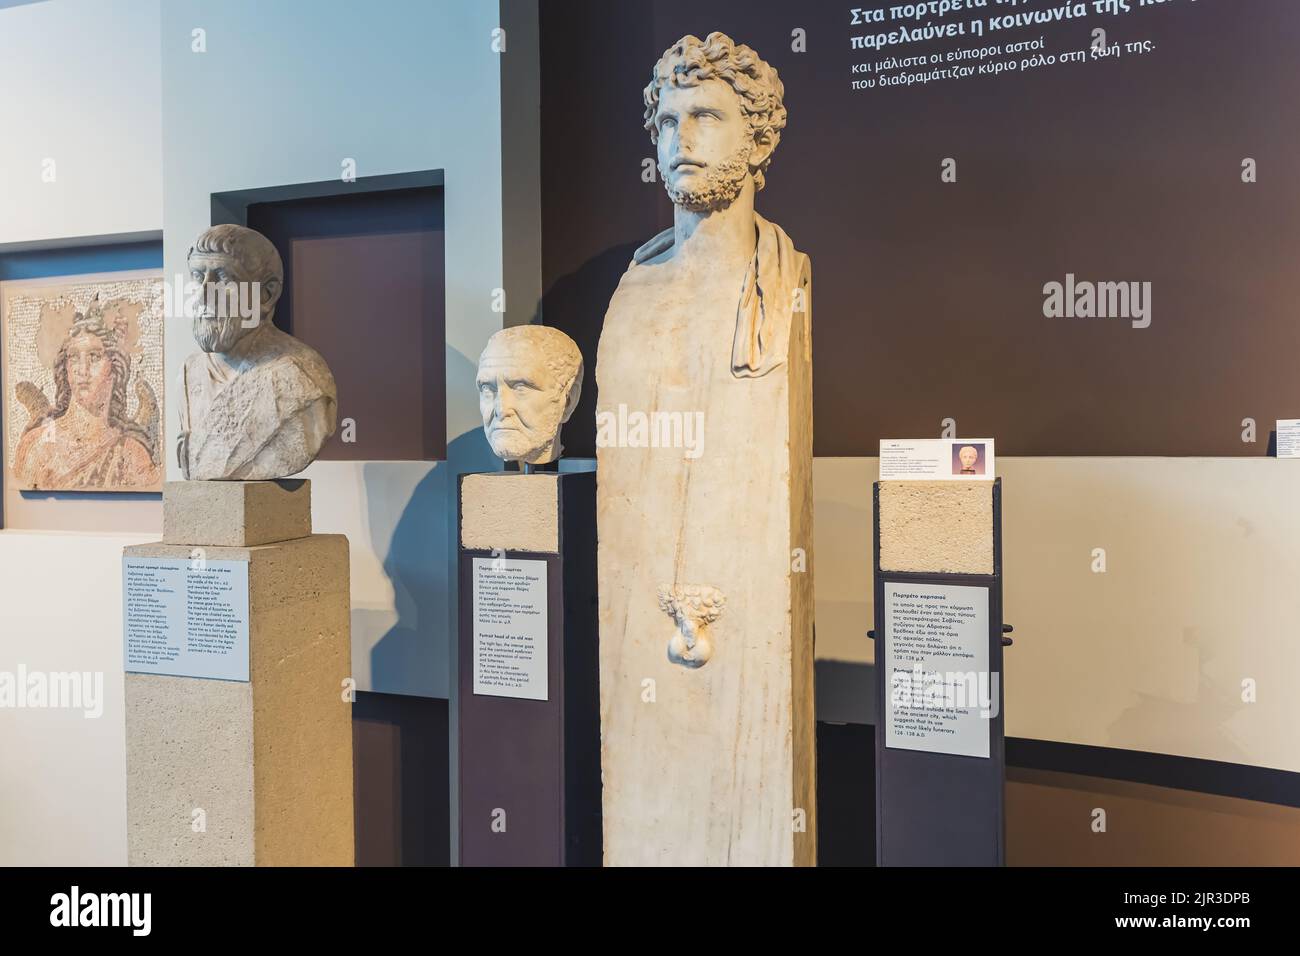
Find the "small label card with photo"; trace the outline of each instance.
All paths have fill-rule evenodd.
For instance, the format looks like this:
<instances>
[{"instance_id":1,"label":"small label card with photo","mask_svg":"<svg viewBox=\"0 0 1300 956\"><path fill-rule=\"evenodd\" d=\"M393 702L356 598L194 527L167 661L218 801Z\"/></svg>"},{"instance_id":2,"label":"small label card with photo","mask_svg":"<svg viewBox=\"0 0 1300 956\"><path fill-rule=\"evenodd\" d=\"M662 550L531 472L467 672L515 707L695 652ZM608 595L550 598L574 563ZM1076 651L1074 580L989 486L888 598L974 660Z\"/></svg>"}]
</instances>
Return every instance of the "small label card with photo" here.
<instances>
[{"instance_id":1,"label":"small label card with photo","mask_svg":"<svg viewBox=\"0 0 1300 956\"><path fill-rule=\"evenodd\" d=\"M475 557L473 561L473 693L480 695L548 701L547 566L545 560L513 560Z\"/></svg>"},{"instance_id":2,"label":"small label card with photo","mask_svg":"<svg viewBox=\"0 0 1300 956\"><path fill-rule=\"evenodd\" d=\"M125 665L126 672L247 682L249 678L249 599L247 562L135 556L123 558Z\"/></svg>"},{"instance_id":3,"label":"small label card with photo","mask_svg":"<svg viewBox=\"0 0 1300 956\"><path fill-rule=\"evenodd\" d=\"M946 439L880 440L879 480L993 480L995 476L995 461L994 440L990 438L975 439Z\"/></svg>"},{"instance_id":4,"label":"small label card with photo","mask_svg":"<svg viewBox=\"0 0 1300 956\"><path fill-rule=\"evenodd\" d=\"M1293 420L1276 420L1276 457L1280 459L1287 458L1300 458L1300 419Z\"/></svg>"}]
</instances>

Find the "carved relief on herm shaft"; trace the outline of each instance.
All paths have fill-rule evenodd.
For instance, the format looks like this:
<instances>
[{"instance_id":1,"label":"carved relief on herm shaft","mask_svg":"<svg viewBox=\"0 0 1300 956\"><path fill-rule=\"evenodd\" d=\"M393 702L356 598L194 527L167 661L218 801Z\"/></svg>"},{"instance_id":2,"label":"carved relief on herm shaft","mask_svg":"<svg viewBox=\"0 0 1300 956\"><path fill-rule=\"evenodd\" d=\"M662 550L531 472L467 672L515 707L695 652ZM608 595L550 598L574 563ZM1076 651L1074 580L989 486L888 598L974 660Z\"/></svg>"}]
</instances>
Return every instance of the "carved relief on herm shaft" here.
<instances>
[{"instance_id":1,"label":"carved relief on herm shaft","mask_svg":"<svg viewBox=\"0 0 1300 956\"><path fill-rule=\"evenodd\" d=\"M726 603L725 595L715 587L698 585L672 586L663 585L658 588L659 607L671 617L676 625L668 644L668 657L671 662L690 668L699 668L708 662L714 653L711 626L722 614Z\"/></svg>"}]
</instances>

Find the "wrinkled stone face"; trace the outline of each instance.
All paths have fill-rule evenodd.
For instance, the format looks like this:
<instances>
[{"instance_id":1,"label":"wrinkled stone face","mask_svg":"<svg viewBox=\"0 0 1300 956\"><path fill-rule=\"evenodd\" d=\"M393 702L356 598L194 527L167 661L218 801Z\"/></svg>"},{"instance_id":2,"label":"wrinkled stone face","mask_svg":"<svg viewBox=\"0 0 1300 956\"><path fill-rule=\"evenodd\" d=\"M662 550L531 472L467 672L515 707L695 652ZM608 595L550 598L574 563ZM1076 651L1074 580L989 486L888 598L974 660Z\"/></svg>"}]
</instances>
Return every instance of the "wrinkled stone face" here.
<instances>
[{"instance_id":1,"label":"wrinkled stone face","mask_svg":"<svg viewBox=\"0 0 1300 956\"><path fill-rule=\"evenodd\" d=\"M191 321L193 337L203 352L227 353L245 336L260 325L262 304L259 295L251 295L252 284L240 272L239 264L232 256L194 252L188 262L191 280L202 287L202 293L195 303Z\"/></svg>"},{"instance_id":2,"label":"wrinkled stone face","mask_svg":"<svg viewBox=\"0 0 1300 956\"><path fill-rule=\"evenodd\" d=\"M489 347L480 359L477 381L481 414L486 435L494 454L506 461L545 461L561 427L567 397L563 392L563 384L542 358L517 345L504 344Z\"/></svg>"},{"instance_id":3,"label":"wrinkled stone face","mask_svg":"<svg viewBox=\"0 0 1300 956\"><path fill-rule=\"evenodd\" d=\"M699 212L726 208L736 199L751 171L750 160L755 147L753 131L741 107L740 98L727 82L714 78L690 87L665 86L659 92L659 103L655 118L659 169L668 195L675 204Z\"/></svg>"}]
</instances>

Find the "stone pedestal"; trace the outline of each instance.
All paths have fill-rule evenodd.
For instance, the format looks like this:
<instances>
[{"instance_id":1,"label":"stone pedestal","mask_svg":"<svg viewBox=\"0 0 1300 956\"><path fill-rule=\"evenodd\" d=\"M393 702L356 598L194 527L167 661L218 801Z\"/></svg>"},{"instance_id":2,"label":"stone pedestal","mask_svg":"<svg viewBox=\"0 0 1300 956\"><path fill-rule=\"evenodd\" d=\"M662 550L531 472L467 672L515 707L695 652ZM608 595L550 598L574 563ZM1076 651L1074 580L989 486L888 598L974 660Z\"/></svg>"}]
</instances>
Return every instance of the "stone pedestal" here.
<instances>
[{"instance_id":1,"label":"stone pedestal","mask_svg":"<svg viewBox=\"0 0 1300 956\"><path fill-rule=\"evenodd\" d=\"M878 483L878 565L881 570L893 572L935 573L993 574L995 561L994 482L984 482L940 481L882 481Z\"/></svg>"},{"instance_id":2,"label":"stone pedestal","mask_svg":"<svg viewBox=\"0 0 1300 956\"><path fill-rule=\"evenodd\" d=\"M197 562L238 562L247 564L248 608L248 681L127 672L125 679L129 864L134 865L353 865L354 851L351 707L343 683L351 674L348 542L342 535L311 535L309 482L169 482L164 490L165 542L125 548L124 558L172 558Z\"/></svg>"},{"instance_id":3,"label":"stone pedestal","mask_svg":"<svg viewBox=\"0 0 1300 956\"><path fill-rule=\"evenodd\" d=\"M304 479L287 479L280 481L185 481L168 483L164 496L164 544L249 547L307 537L312 533L310 506L310 482Z\"/></svg>"},{"instance_id":4,"label":"stone pedestal","mask_svg":"<svg viewBox=\"0 0 1300 956\"><path fill-rule=\"evenodd\" d=\"M601 861L601 790L596 577L595 474L497 472L462 476L460 490L460 619L458 631L460 858L461 865L598 866ZM545 600L545 618L529 642L544 634L545 652L536 647L541 680L529 680L526 687L478 687L475 622L513 642L530 630L521 616L509 622L476 603L476 587L496 564L507 591L517 588L505 574L523 571L544 579L529 600ZM514 661L528 652L511 649Z\"/></svg>"},{"instance_id":5,"label":"stone pedestal","mask_svg":"<svg viewBox=\"0 0 1300 956\"><path fill-rule=\"evenodd\" d=\"M876 793L877 863L881 866L996 866L1005 863L1003 667L1004 627L1002 622L1001 479L993 481L883 481L875 483L875 555Z\"/></svg>"}]
</instances>

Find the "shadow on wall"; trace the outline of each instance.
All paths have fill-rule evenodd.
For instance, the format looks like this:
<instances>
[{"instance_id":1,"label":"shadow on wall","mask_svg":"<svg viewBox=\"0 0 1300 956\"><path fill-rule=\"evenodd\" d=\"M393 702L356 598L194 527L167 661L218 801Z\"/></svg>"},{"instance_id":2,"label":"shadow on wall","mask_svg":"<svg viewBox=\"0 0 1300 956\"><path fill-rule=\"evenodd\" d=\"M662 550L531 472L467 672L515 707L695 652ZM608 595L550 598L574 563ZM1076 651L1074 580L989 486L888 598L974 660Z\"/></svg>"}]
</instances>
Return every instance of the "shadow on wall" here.
<instances>
[{"instance_id":1,"label":"shadow on wall","mask_svg":"<svg viewBox=\"0 0 1300 956\"><path fill-rule=\"evenodd\" d=\"M1007 857L1008 866L1163 866L1233 867L1294 866L1300 853L1300 809L1207 793L1068 773L1009 767L1006 791ZM1105 821L1105 830L1094 829L1100 819Z\"/></svg>"},{"instance_id":2,"label":"shadow on wall","mask_svg":"<svg viewBox=\"0 0 1300 956\"><path fill-rule=\"evenodd\" d=\"M874 660L874 646L867 633L874 627L872 478L871 470L852 461L825 459L813 461L814 527L812 561L815 599L816 653L819 660L864 661Z\"/></svg>"},{"instance_id":3,"label":"shadow on wall","mask_svg":"<svg viewBox=\"0 0 1300 956\"><path fill-rule=\"evenodd\" d=\"M1136 567L1161 568L1175 584L1176 602L1152 601L1148 596L1130 597L1119 604L1134 635L1160 635L1171 648L1175 629L1181 634L1181 665L1195 672L1194 691L1187 679L1178 691L1159 693L1169 686L1143 675L1129 683L1134 701L1106 726L1106 744L1125 749L1188 756L1212 755L1215 760L1249 765L1262 762L1250 739L1253 702L1244 700L1241 679L1254 671L1250 666L1241 674L1236 663L1243 648L1252 648L1247 661L1257 653L1252 647L1266 631L1268 614L1253 623L1249 618L1260 609L1228 610L1230 605L1216 607L1214 616L1200 612L1183 596L1194 590L1194 582L1212 582L1222 577L1222 563L1230 563L1241 573L1262 582L1272 569L1290 565L1290 555L1275 550L1238 509L1189 508L1157 486L1134 486L1131 513L1143 515L1143 524L1149 531L1143 555L1134 554ZM1225 554L1221 543L1226 536L1244 553ZM1109 624L1114 627L1119 616L1112 608ZM1225 518L1237 511L1231 524ZM1175 551L1171 568L1169 550Z\"/></svg>"},{"instance_id":4,"label":"shadow on wall","mask_svg":"<svg viewBox=\"0 0 1300 956\"><path fill-rule=\"evenodd\" d=\"M375 552L383 556L383 569L392 584L396 618L371 649L371 686L386 692L429 696L428 687L446 688L440 696L450 695L449 654L455 632L457 556L457 477L463 473L500 470L502 464L492 453L480 426L471 428L447 443L447 461L438 462L414 487L388 541L371 539ZM373 510L392 500L384 486L391 480L391 464L382 462L367 463L364 470L365 498ZM449 371L448 390L473 391L478 364L455 352L455 369ZM374 632L392 618L392 611L353 608L353 634ZM374 513L368 523L373 539L387 525Z\"/></svg>"},{"instance_id":5,"label":"shadow on wall","mask_svg":"<svg viewBox=\"0 0 1300 956\"><path fill-rule=\"evenodd\" d=\"M450 816L448 702L417 697L361 692L353 706L356 866L436 865L450 865Z\"/></svg>"},{"instance_id":6,"label":"shadow on wall","mask_svg":"<svg viewBox=\"0 0 1300 956\"><path fill-rule=\"evenodd\" d=\"M562 431L564 457L595 458L596 363L597 348L604 317L610 300L640 243L630 243L613 247L590 260L575 272L559 279L544 293L541 307L545 324L557 327L574 339L583 354L584 380L579 403Z\"/></svg>"},{"instance_id":7,"label":"shadow on wall","mask_svg":"<svg viewBox=\"0 0 1300 956\"><path fill-rule=\"evenodd\" d=\"M1007 654L1007 729L1013 735L1241 764L1295 769L1294 735L1278 731L1294 723L1284 697L1262 694L1258 703L1243 700L1243 679L1275 671L1292 658L1288 624L1295 616L1294 588L1283 584L1295 562L1285 543L1296 512L1270 503L1274 485L1249 463L1207 459L1153 459L1130 462L1007 458L1005 480L1018 489L1005 503L1004 541L1007 618L1017 626L1017 645ZM1256 527L1266 517L1277 525Z\"/></svg>"},{"instance_id":8,"label":"shadow on wall","mask_svg":"<svg viewBox=\"0 0 1300 956\"><path fill-rule=\"evenodd\" d=\"M841 724L875 725L876 720L876 680L874 664L824 659L815 661L815 708L817 721Z\"/></svg>"}]
</instances>

